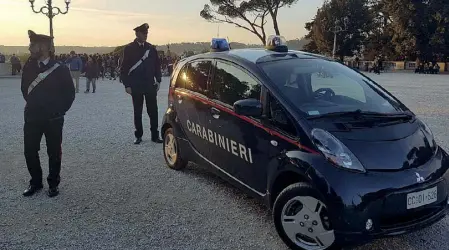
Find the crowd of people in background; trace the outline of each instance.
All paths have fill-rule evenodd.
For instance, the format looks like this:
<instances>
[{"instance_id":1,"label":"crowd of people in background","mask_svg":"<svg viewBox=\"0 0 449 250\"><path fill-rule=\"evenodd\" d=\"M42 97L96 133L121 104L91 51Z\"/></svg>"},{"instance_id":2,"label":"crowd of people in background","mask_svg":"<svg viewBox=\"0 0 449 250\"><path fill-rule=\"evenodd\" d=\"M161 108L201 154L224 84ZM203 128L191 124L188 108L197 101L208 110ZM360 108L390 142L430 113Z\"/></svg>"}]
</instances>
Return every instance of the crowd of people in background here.
<instances>
[{"instance_id":1,"label":"crowd of people in background","mask_svg":"<svg viewBox=\"0 0 449 250\"><path fill-rule=\"evenodd\" d=\"M75 83L75 87L77 94L79 91L79 80L80 76L85 76L86 80L86 88L85 93L90 93L91 87L92 85L92 93L95 93L96 89L96 80L100 78L102 79L117 80L119 74L120 56L119 54L80 54L76 54L74 50L69 54L64 54L56 55L54 59L63 64L68 65ZM160 56L161 68L166 76L170 75L173 68L174 60L169 56Z\"/></svg>"},{"instance_id":2,"label":"crowd of people in background","mask_svg":"<svg viewBox=\"0 0 449 250\"><path fill-rule=\"evenodd\" d=\"M118 76L118 68L120 64L120 55L112 53L104 54L87 54L85 53L81 54L77 54L74 50L69 54L61 54L55 55L55 59L60 63L65 65L70 63L74 57L81 59L82 65L81 75L88 73L82 69L85 69L88 62L91 58L93 64L97 65L98 69L98 78L113 80L117 80ZM19 57L14 54L10 56L8 60L6 56L0 53L0 63L4 63L9 62L12 64L12 75L16 75L20 73L22 65ZM165 75L171 74L171 70L173 69L173 64L179 59L172 56L161 55L160 57L161 67Z\"/></svg>"},{"instance_id":3,"label":"crowd of people in background","mask_svg":"<svg viewBox=\"0 0 449 250\"><path fill-rule=\"evenodd\" d=\"M14 54L10 57L10 59L9 60L11 64L11 75L15 75L20 74L22 67L21 61L20 61L19 57ZM6 57L2 54L0 52L0 63L6 63Z\"/></svg>"},{"instance_id":4,"label":"crowd of people in background","mask_svg":"<svg viewBox=\"0 0 449 250\"><path fill-rule=\"evenodd\" d=\"M120 60L120 55L116 53L100 54L99 53L93 54L76 54L74 50L69 54L63 54L55 55L55 59L61 63L70 66L74 80L76 89L78 92L79 84L79 77L89 75L90 80L86 80L91 84L94 90L96 89L95 84L96 80L100 78L103 79L114 80L118 79ZM381 55L377 55L372 63L366 62L362 63L358 57L355 60L351 66L357 69L380 74L385 68L384 62L386 61L385 57ZM170 76L174 66L178 60L187 56L184 54L178 57L173 55L166 55L162 53L160 59L163 75ZM435 62L421 62L417 61L414 72L420 74L438 74L440 71L440 66ZM0 53L0 63L11 62L11 74L14 75L20 74L22 64L19 57L14 54L9 57L9 59L4 55ZM81 63L81 67L77 67L73 61L76 57ZM91 89L86 86L86 93Z\"/></svg>"},{"instance_id":5,"label":"crowd of people in background","mask_svg":"<svg viewBox=\"0 0 449 250\"><path fill-rule=\"evenodd\" d=\"M374 72L376 74L380 74L384 69L384 67L383 63L385 60L383 55L378 55L376 56L375 56L372 68L369 69L369 72Z\"/></svg>"},{"instance_id":6,"label":"crowd of people in background","mask_svg":"<svg viewBox=\"0 0 449 250\"><path fill-rule=\"evenodd\" d=\"M69 54L62 54L54 56L56 60L63 64L66 64L71 61L74 56L80 59L82 63L81 71L82 75L86 73L85 69L88 62L90 59L91 63L97 65L98 70L97 74L97 78L116 80L117 78L117 70L119 63L120 55L106 54L101 55L99 54L90 54L92 55L84 54L77 54L73 51Z\"/></svg>"},{"instance_id":7,"label":"crowd of people in background","mask_svg":"<svg viewBox=\"0 0 449 250\"><path fill-rule=\"evenodd\" d=\"M439 74L440 70L440 66L435 62L418 62L418 67L416 67L415 72L415 73L422 74Z\"/></svg>"}]
</instances>

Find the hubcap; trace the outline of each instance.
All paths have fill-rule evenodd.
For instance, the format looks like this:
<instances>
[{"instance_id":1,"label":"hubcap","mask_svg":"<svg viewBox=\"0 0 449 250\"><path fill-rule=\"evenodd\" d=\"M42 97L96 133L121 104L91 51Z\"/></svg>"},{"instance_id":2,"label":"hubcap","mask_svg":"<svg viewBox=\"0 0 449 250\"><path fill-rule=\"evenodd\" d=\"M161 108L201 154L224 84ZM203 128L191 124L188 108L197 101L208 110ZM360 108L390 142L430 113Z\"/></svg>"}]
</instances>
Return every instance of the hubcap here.
<instances>
[{"instance_id":1,"label":"hubcap","mask_svg":"<svg viewBox=\"0 0 449 250\"><path fill-rule=\"evenodd\" d=\"M164 149L165 155L167 160L170 165L174 165L176 163L177 157L177 148L176 141L173 135L173 134L170 133L166 135L164 143Z\"/></svg>"},{"instance_id":2,"label":"hubcap","mask_svg":"<svg viewBox=\"0 0 449 250\"><path fill-rule=\"evenodd\" d=\"M297 196L288 201L283 207L281 219L283 228L290 240L303 249L312 250L321 250L326 249L332 245L335 239L334 231L330 229L328 221L322 221L329 216L325 215L326 209L323 203L313 197L305 196Z\"/></svg>"}]
</instances>

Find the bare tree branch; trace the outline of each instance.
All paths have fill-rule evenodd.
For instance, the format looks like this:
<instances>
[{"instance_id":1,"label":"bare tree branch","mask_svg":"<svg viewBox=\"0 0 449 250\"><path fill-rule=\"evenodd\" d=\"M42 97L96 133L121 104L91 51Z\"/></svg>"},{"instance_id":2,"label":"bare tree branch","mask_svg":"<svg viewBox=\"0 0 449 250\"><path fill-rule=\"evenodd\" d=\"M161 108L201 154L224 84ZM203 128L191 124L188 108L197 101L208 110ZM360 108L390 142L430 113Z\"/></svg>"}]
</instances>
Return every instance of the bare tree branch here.
<instances>
[{"instance_id":1,"label":"bare tree branch","mask_svg":"<svg viewBox=\"0 0 449 250\"><path fill-rule=\"evenodd\" d=\"M225 23L232 24L239 28L244 29L256 35L260 39L263 44L265 44L265 32L264 25L266 24L265 19L268 13L267 12L256 9L254 4L252 0L246 1L241 1L240 5L237 4L238 0L211 0L211 3L215 8L210 7L209 5L205 5L203 9L200 13L201 17L205 19L210 22Z\"/></svg>"}]
</instances>

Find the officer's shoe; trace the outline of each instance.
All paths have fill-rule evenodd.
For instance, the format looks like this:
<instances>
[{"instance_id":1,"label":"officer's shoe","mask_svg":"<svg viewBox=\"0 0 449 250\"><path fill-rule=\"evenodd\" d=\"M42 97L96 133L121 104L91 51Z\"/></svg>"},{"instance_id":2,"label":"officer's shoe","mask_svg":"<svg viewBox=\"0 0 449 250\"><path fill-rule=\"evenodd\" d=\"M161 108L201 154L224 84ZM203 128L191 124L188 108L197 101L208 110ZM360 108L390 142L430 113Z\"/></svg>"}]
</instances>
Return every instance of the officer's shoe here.
<instances>
[{"instance_id":1,"label":"officer's shoe","mask_svg":"<svg viewBox=\"0 0 449 250\"><path fill-rule=\"evenodd\" d=\"M41 186L30 185L23 193L23 197L24 196L28 197L33 195L37 192L41 190L43 188L42 184Z\"/></svg>"},{"instance_id":2,"label":"officer's shoe","mask_svg":"<svg viewBox=\"0 0 449 250\"><path fill-rule=\"evenodd\" d=\"M138 145L139 144L142 142L142 138L137 138L134 142L134 144Z\"/></svg>"},{"instance_id":3,"label":"officer's shoe","mask_svg":"<svg viewBox=\"0 0 449 250\"><path fill-rule=\"evenodd\" d=\"M152 135L152 141L156 143L163 143L163 142L159 137L158 135L154 135L153 137Z\"/></svg>"},{"instance_id":4,"label":"officer's shoe","mask_svg":"<svg viewBox=\"0 0 449 250\"><path fill-rule=\"evenodd\" d=\"M49 197L54 197L58 195L59 194L59 190L58 187L50 187L47 194L48 194Z\"/></svg>"}]
</instances>

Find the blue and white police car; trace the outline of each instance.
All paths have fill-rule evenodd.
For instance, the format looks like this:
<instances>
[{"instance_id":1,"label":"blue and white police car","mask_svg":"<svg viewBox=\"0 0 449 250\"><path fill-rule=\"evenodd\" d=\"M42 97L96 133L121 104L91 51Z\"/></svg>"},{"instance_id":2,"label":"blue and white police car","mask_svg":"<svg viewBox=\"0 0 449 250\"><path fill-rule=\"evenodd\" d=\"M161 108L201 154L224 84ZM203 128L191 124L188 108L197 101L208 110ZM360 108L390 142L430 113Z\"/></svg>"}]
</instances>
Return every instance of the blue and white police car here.
<instances>
[{"instance_id":1,"label":"blue and white police car","mask_svg":"<svg viewBox=\"0 0 449 250\"><path fill-rule=\"evenodd\" d=\"M213 39L210 52L182 59L173 70L169 90L169 105L165 114L161 131L164 142L163 152L167 165L174 170L182 170L189 161L206 166L236 186L265 202L272 211L274 223L280 237L292 249L337 249L341 246L364 243L376 238L404 234L430 225L442 219L448 211L449 167L448 155L435 141L431 130L400 101L370 78L340 63L319 55L289 50L283 37L270 36L267 48L231 50L225 39Z\"/></svg>"}]
</instances>

